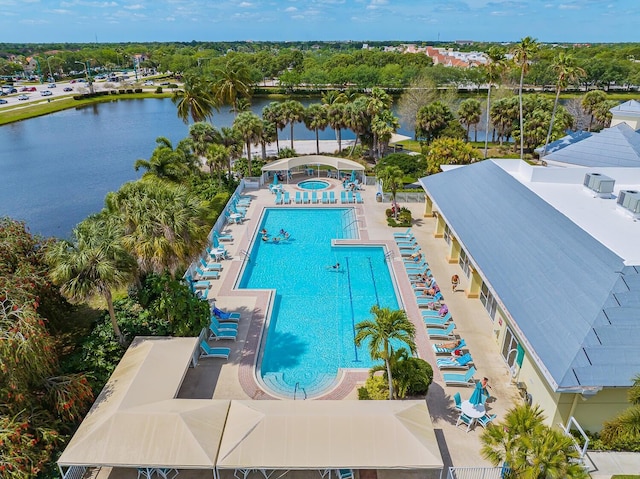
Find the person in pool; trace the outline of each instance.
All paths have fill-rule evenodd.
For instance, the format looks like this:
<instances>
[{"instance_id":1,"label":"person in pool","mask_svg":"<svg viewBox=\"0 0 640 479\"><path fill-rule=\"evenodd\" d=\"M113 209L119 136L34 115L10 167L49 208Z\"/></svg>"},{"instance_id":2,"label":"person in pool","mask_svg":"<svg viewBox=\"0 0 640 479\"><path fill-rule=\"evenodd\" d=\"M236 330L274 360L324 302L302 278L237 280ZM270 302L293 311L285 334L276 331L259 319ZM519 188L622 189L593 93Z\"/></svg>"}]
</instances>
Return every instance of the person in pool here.
<instances>
[{"instance_id":1,"label":"person in pool","mask_svg":"<svg viewBox=\"0 0 640 479\"><path fill-rule=\"evenodd\" d=\"M260 234L263 235L267 235L268 233L266 229L264 227L261 231L260 229Z\"/></svg>"},{"instance_id":2,"label":"person in pool","mask_svg":"<svg viewBox=\"0 0 640 479\"><path fill-rule=\"evenodd\" d=\"M340 263L338 262L334 265L327 266L327 270L328 269L338 270L340 267Z\"/></svg>"}]
</instances>

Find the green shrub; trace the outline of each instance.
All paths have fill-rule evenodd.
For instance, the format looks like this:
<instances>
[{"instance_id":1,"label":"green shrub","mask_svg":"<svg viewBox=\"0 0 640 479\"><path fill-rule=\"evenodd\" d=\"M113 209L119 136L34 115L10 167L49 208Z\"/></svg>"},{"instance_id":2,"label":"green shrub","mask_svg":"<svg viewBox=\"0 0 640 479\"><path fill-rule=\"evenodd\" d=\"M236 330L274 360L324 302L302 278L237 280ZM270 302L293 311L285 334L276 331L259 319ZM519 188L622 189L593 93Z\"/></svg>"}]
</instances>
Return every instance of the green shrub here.
<instances>
[{"instance_id":1,"label":"green shrub","mask_svg":"<svg viewBox=\"0 0 640 479\"><path fill-rule=\"evenodd\" d=\"M412 224L412 216L411 211L404 207L402 207L399 211L397 221L393 216L391 209L386 209L387 222L389 226L394 227L410 227Z\"/></svg>"},{"instance_id":2,"label":"green shrub","mask_svg":"<svg viewBox=\"0 0 640 479\"><path fill-rule=\"evenodd\" d=\"M133 91L136 93L141 93L143 92L142 88L137 88Z\"/></svg>"},{"instance_id":3,"label":"green shrub","mask_svg":"<svg viewBox=\"0 0 640 479\"><path fill-rule=\"evenodd\" d=\"M396 393L399 398L404 398L408 396L426 395L429 387L433 379L433 370L431 365L424 360L419 358L409 357L393 364L392 372Z\"/></svg>"},{"instance_id":4,"label":"green shrub","mask_svg":"<svg viewBox=\"0 0 640 479\"><path fill-rule=\"evenodd\" d=\"M292 158L298 156L295 150L291 148L286 148L286 147L280 149L279 155L278 155L280 159L287 158Z\"/></svg>"},{"instance_id":5,"label":"green shrub","mask_svg":"<svg viewBox=\"0 0 640 479\"><path fill-rule=\"evenodd\" d=\"M382 170L388 166L396 166L401 169L405 175L411 177L412 182L414 177L418 177L425 176L427 168L426 160L425 160L424 155L411 155L404 153L393 153L386 156L380 160L374 169L376 173Z\"/></svg>"},{"instance_id":6,"label":"green shrub","mask_svg":"<svg viewBox=\"0 0 640 479\"><path fill-rule=\"evenodd\" d=\"M156 94L161 94L163 91L162 87L160 86L158 86L155 91Z\"/></svg>"},{"instance_id":7,"label":"green shrub","mask_svg":"<svg viewBox=\"0 0 640 479\"><path fill-rule=\"evenodd\" d=\"M359 400L384 400L388 399L389 393L388 385L386 379L380 375L376 375L368 378L363 387L358 388L358 396Z\"/></svg>"},{"instance_id":8,"label":"green shrub","mask_svg":"<svg viewBox=\"0 0 640 479\"><path fill-rule=\"evenodd\" d=\"M173 89L177 89L178 87L178 85L174 83L168 85L168 88Z\"/></svg>"}]
</instances>

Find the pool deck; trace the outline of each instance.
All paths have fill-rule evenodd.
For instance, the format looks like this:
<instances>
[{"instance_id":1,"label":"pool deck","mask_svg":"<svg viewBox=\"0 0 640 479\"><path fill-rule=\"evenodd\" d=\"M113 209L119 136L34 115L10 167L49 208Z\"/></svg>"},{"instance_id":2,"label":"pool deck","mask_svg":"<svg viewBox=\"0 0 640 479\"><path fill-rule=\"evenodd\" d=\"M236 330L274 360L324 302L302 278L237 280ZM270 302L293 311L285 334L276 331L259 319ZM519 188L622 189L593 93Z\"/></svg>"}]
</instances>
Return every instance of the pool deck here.
<instances>
[{"instance_id":1,"label":"pool deck","mask_svg":"<svg viewBox=\"0 0 640 479\"><path fill-rule=\"evenodd\" d=\"M208 296L220 309L241 312L238 341L220 341L215 344L231 347L232 352L228 361L216 359L202 359L197 367L189 370L178 395L185 398L272 399L271 395L260 388L254 374L256 356L270 299L270 291L234 290L244 259L241 250L248 251L264 208L275 207L274 197L266 187L258 190L246 190L245 194L253 198L243 224L228 224L225 231L233 235L234 241L226 244L232 259L223 261L223 270L219 280L213 280ZM401 299L408 316L415 324L418 355L434 366L434 380L427 396L427 402L440 444L445 467L490 467L489 463L481 457L479 437L482 431L481 426L467 433L463 427L454 427L458 415L453 408L453 394L460 392L464 401L471 395L472 387L451 387L444 384L441 373L435 366L435 357L425 327L392 233L402 231L387 226L385 210L391 205L375 202L375 187L369 186L361 193L365 204L343 205L339 201L342 184L337 180L324 178L337 194L337 205L288 205L292 207L354 207L357 215L361 244L384 244L394 253L391 265ZM423 218L424 204L403 204L412 211L414 219L412 230L426 257L435 278L441 286L444 298L455 321L457 334L465 339L477 369L476 378L489 377L492 388L490 392L495 399L488 404L488 411L502 418L507 410L520 400L516 387L510 381L509 370L500 355L493 331L492 322L479 300L467 298L463 290L467 286L464 281L455 293L451 292L450 279L454 273L465 279L458 265L446 262L447 246L443 239L434 238L435 218ZM342 376L338 385L319 399L334 399L357 400L357 387L367 378L367 371L357 372L350 371ZM285 183L284 188L295 195L296 187ZM311 177L298 175L293 178L295 183Z\"/></svg>"}]
</instances>

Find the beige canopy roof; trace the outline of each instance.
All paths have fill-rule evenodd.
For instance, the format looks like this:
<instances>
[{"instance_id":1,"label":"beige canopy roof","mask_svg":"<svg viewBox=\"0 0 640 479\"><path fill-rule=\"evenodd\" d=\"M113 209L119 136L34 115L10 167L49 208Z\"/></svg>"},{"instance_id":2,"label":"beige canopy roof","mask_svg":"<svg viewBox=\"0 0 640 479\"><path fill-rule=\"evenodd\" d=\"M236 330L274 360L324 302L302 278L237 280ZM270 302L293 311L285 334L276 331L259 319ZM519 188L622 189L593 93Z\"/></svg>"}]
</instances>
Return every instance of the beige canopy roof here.
<instances>
[{"instance_id":1,"label":"beige canopy roof","mask_svg":"<svg viewBox=\"0 0 640 479\"><path fill-rule=\"evenodd\" d=\"M223 435L217 462L217 468L312 469L336 468L399 469L443 468L443 464L425 401L235 401L231 402L228 419Z\"/></svg>"},{"instance_id":2,"label":"beige canopy roof","mask_svg":"<svg viewBox=\"0 0 640 479\"><path fill-rule=\"evenodd\" d=\"M229 406L228 400L175 399L178 390L197 344L197 338L136 338L130 347L58 461L61 466L84 465L134 467L138 466L213 469Z\"/></svg>"},{"instance_id":3,"label":"beige canopy roof","mask_svg":"<svg viewBox=\"0 0 640 479\"><path fill-rule=\"evenodd\" d=\"M361 171L366 170L364 166L354 161L342 158L325 156L323 155L310 155L306 156L282 159L269 163L262 167L262 171L275 171L288 170L307 165L327 165L339 170L352 170Z\"/></svg>"}]
</instances>

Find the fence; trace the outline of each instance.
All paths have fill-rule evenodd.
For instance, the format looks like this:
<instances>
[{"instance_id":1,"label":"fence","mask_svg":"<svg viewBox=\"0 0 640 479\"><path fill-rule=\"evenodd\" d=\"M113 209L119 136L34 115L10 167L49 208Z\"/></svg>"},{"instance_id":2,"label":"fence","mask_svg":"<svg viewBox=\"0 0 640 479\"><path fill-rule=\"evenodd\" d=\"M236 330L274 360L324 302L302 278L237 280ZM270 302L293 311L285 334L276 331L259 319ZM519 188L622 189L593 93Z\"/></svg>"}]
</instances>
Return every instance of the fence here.
<instances>
[{"instance_id":1,"label":"fence","mask_svg":"<svg viewBox=\"0 0 640 479\"><path fill-rule=\"evenodd\" d=\"M489 468L475 467L449 467L447 475L447 479L502 479L504 476L505 468L501 467Z\"/></svg>"},{"instance_id":2,"label":"fence","mask_svg":"<svg viewBox=\"0 0 640 479\"><path fill-rule=\"evenodd\" d=\"M425 195L424 191L414 193L404 192L400 192L396 193L396 202L401 203L425 203ZM383 192L383 202L387 203L391 203L392 196L390 192Z\"/></svg>"},{"instance_id":3,"label":"fence","mask_svg":"<svg viewBox=\"0 0 640 479\"><path fill-rule=\"evenodd\" d=\"M61 475L63 479L82 479L87 471L87 468L83 466L70 466L66 471L61 467L60 469Z\"/></svg>"}]
</instances>

